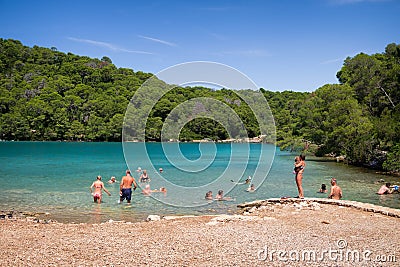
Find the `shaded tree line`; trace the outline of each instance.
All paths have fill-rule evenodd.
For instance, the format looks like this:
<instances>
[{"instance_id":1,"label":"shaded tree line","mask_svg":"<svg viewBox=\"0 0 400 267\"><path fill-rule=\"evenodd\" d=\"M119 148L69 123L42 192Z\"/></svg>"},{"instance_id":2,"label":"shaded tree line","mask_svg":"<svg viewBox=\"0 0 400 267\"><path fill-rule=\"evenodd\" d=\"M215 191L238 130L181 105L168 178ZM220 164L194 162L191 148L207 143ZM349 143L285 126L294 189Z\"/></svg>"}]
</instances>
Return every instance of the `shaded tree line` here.
<instances>
[{"instance_id":1,"label":"shaded tree line","mask_svg":"<svg viewBox=\"0 0 400 267\"><path fill-rule=\"evenodd\" d=\"M153 74L125 68L117 68L107 56L99 59L59 52L54 46L50 49L36 46L31 48L23 45L20 41L9 39L0 39L0 140L54 140L77 141L121 141L122 126L128 104L137 91ZM201 97L207 97L217 99L229 105L243 120L249 137L257 136L260 132L254 116L249 108L232 90L214 90L202 87L175 87L158 101L154 107L151 102L155 93L160 88L170 86L157 79L157 82L146 88L145 100L151 103L143 103L143 109L150 107L151 111L146 118L145 133L144 141L161 141L160 132L164 121L173 108L190 99ZM221 123L205 118L195 118L186 124L178 139L185 140L201 139L206 137L215 140L225 139L228 135ZM143 110L139 108L132 117L141 118ZM234 137L241 137L245 133L237 133Z\"/></svg>"},{"instance_id":2,"label":"shaded tree line","mask_svg":"<svg viewBox=\"0 0 400 267\"><path fill-rule=\"evenodd\" d=\"M121 123L126 106L135 90L151 75L142 72L124 68L116 68L106 56L100 60L68 53L58 52L55 48L49 49L36 46L31 48L22 45L19 41L0 39L0 109L1 113L0 132L0 139L7 140L82 140L115 141L121 139Z\"/></svg>"}]
</instances>

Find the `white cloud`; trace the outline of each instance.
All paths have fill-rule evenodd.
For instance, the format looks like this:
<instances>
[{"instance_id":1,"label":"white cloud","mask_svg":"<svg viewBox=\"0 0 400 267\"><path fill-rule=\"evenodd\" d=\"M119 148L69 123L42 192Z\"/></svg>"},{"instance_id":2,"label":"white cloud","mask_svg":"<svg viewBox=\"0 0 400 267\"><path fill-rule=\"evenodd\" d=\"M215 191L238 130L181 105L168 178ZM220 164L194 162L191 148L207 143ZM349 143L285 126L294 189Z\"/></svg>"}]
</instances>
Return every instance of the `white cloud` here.
<instances>
[{"instance_id":1,"label":"white cloud","mask_svg":"<svg viewBox=\"0 0 400 267\"><path fill-rule=\"evenodd\" d=\"M174 43L163 40L159 39L146 36L138 35L138 37L148 40L159 43L167 45L173 47L178 46Z\"/></svg>"},{"instance_id":2,"label":"white cloud","mask_svg":"<svg viewBox=\"0 0 400 267\"><path fill-rule=\"evenodd\" d=\"M103 47L116 52L125 52L129 53L146 54L152 54L154 53L144 51L132 50L125 49L117 46L113 44L104 42L86 39L81 39L72 37L68 37L68 39L77 42L86 43L100 47Z\"/></svg>"}]
</instances>

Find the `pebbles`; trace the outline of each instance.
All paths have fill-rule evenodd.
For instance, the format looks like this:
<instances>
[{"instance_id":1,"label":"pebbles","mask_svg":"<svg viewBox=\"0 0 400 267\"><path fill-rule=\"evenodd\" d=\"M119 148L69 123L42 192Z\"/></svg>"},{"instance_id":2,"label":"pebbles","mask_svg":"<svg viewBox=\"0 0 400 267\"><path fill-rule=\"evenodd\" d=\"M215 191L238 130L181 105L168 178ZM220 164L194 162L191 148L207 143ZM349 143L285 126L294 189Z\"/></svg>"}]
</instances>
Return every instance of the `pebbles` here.
<instances>
[{"instance_id":1,"label":"pebbles","mask_svg":"<svg viewBox=\"0 0 400 267\"><path fill-rule=\"evenodd\" d=\"M272 260L260 256L268 256L267 251L301 251L305 249L319 251L337 247L338 242L343 240L349 249L363 251L367 249L375 255L395 255L400 258L399 242L400 231L391 231L389 238L382 238L382 229L398 229L399 218L344 206L340 209L335 205L303 201L269 202L264 201L242 206L243 214L233 215L203 216L172 216L149 222L132 223L112 221L99 224L63 224L55 222L47 224L24 220L0 220L0 266L213 266L217 265L230 266L352 266L365 265L369 262L346 262L332 261L314 262L295 261L283 262L276 258ZM396 266L386 261L385 266Z\"/></svg>"},{"instance_id":2,"label":"pebbles","mask_svg":"<svg viewBox=\"0 0 400 267\"><path fill-rule=\"evenodd\" d=\"M379 206L367 203L363 203L354 201L342 200L337 200L317 198L305 198L307 199L289 198L282 199L276 198L271 199L254 201L252 202L240 204L237 206L242 209L241 213L247 212L252 213L256 210L269 209L267 210L272 211L276 208L284 208L293 207L297 210L308 209L315 210L319 210L322 204L326 204L333 205L341 207L348 207L364 211L383 214L384 215L392 217L400 218L400 210L386 207Z\"/></svg>"},{"instance_id":3,"label":"pebbles","mask_svg":"<svg viewBox=\"0 0 400 267\"><path fill-rule=\"evenodd\" d=\"M31 222L46 224L56 222L50 219L43 219L43 217L45 217L49 215L49 213L45 213L27 212L21 212L15 211L11 210L13 211L1 211L0 214L0 220L25 220Z\"/></svg>"}]
</instances>

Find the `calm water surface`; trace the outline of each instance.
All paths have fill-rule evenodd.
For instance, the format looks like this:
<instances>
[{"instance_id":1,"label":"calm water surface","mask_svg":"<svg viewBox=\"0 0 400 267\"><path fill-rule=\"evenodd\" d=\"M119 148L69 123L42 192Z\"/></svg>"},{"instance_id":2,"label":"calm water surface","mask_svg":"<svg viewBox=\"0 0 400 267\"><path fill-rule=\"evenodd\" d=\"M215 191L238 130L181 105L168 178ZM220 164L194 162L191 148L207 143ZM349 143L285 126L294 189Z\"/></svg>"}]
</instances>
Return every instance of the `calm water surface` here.
<instances>
[{"instance_id":1,"label":"calm water surface","mask_svg":"<svg viewBox=\"0 0 400 267\"><path fill-rule=\"evenodd\" d=\"M50 217L61 222L101 222L110 220L139 221L143 220L150 214L168 215L232 213L236 211L236 205L242 202L284 196L297 196L297 191L292 172L294 154L283 152L271 145L245 144L216 144L202 145L190 143L179 144L180 150L183 156L171 154L166 158L159 143L147 143L146 147L152 166L141 152L130 156L128 163L131 170L139 166L143 169L147 169L152 179L151 186L155 188L173 183L183 191L169 190L166 195L157 194L157 199L143 196L139 187L134 193L131 205L117 203L118 199L119 185L106 183L111 176L116 176L119 181L127 168L122 143L74 143L52 142L0 142L0 210L10 210L44 212L50 213ZM379 175L373 171L331 162L324 162L308 158L303 183L306 197L326 197L326 194L316 193L323 182L329 186L329 181L332 176L336 177L343 191L345 199L371 203L400 209L400 194L381 196L375 194L381 185L377 182L381 179L399 185L399 178ZM249 175L253 175L261 152L268 154L265 160L272 161L272 166L264 182L259 184L257 191L252 193L246 192L247 185L237 185L226 194L235 201L208 202L203 199L206 191L211 190L215 193L219 190L212 183L218 176L222 182L221 186L227 186L232 178L244 181ZM98 175L102 175L107 189L112 193L111 198L104 193L102 205L94 204L88 188ZM189 199L191 207L182 207L173 204L180 198L185 205ZM131 143L128 152L125 146L125 153L136 151L136 147L143 144ZM194 193L190 188L200 188L202 194ZM164 171L162 175L157 172L160 166ZM251 151L248 156L245 151ZM138 178L135 172L133 177Z\"/></svg>"}]
</instances>

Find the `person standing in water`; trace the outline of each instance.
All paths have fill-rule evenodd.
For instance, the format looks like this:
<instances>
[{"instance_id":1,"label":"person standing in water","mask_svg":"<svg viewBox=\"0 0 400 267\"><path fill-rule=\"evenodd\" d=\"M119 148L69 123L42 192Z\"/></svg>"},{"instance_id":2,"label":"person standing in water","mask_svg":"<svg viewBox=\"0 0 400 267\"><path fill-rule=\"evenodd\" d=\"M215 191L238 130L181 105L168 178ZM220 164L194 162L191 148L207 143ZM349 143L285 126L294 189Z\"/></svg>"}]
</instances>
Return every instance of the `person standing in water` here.
<instances>
[{"instance_id":1,"label":"person standing in water","mask_svg":"<svg viewBox=\"0 0 400 267\"><path fill-rule=\"evenodd\" d=\"M127 204L131 202L132 188L132 184L134 185L133 189L136 190L137 186L135 179L132 176L130 170L127 170L125 176L123 176L120 185L120 201L118 202L122 202L125 198L127 200Z\"/></svg>"},{"instance_id":2,"label":"person standing in water","mask_svg":"<svg viewBox=\"0 0 400 267\"><path fill-rule=\"evenodd\" d=\"M331 191L328 197L328 198L332 199L339 200L342 198L342 189L337 185L337 181L336 178L332 178L331 181Z\"/></svg>"},{"instance_id":3,"label":"person standing in water","mask_svg":"<svg viewBox=\"0 0 400 267\"><path fill-rule=\"evenodd\" d=\"M305 161L305 157L304 155L300 155L300 156L295 157L295 164L294 162L295 168L294 166L295 179L298 190L299 196L298 194L298 198L304 198L304 194L302 184L303 174L305 166L306 166Z\"/></svg>"},{"instance_id":4,"label":"person standing in water","mask_svg":"<svg viewBox=\"0 0 400 267\"><path fill-rule=\"evenodd\" d=\"M142 174L140 175L139 182L150 182L149 174L148 176L147 170L143 170Z\"/></svg>"},{"instance_id":5,"label":"person standing in water","mask_svg":"<svg viewBox=\"0 0 400 267\"><path fill-rule=\"evenodd\" d=\"M100 204L102 200L102 190L104 190L110 197L111 195L111 193L104 187L104 183L101 181L101 177L102 176L98 175L96 181L94 181L90 187L90 191L93 197L94 201ZM93 193L93 187L95 188Z\"/></svg>"}]
</instances>

